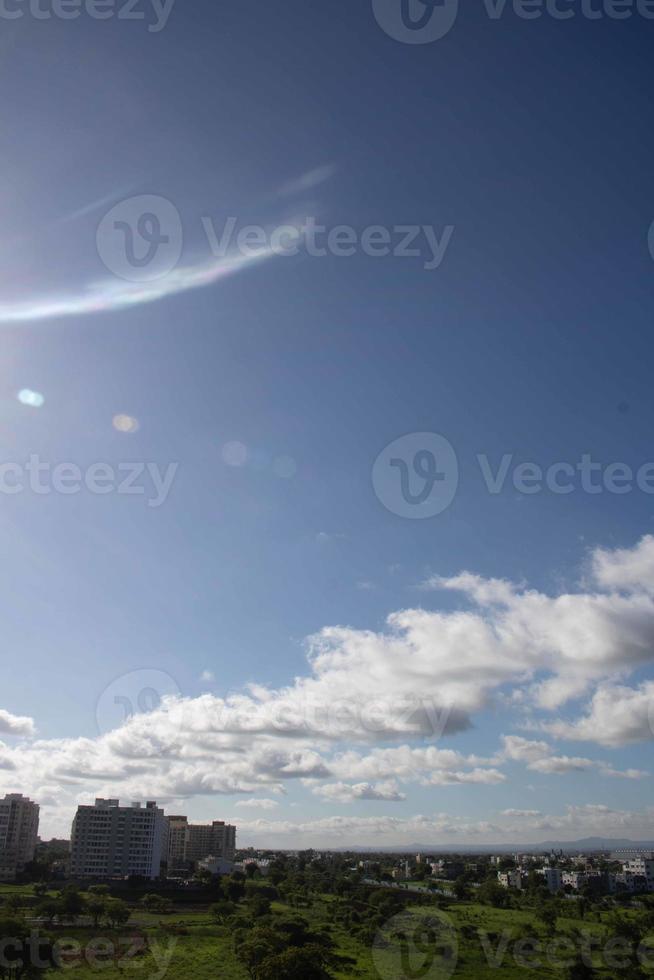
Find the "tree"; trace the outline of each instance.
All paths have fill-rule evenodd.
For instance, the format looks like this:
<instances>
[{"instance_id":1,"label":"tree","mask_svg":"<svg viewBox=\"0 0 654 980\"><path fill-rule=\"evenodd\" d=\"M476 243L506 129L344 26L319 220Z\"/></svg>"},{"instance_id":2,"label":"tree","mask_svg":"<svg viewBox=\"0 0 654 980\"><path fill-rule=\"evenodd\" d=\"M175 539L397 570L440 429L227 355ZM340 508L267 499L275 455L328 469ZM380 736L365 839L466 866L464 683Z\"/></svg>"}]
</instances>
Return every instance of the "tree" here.
<instances>
[{"instance_id":1,"label":"tree","mask_svg":"<svg viewBox=\"0 0 654 980\"><path fill-rule=\"evenodd\" d=\"M242 880L237 879L233 876L229 876L222 879L221 886L227 900L234 902L238 902L245 896L245 886Z\"/></svg>"},{"instance_id":2,"label":"tree","mask_svg":"<svg viewBox=\"0 0 654 980\"><path fill-rule=\"evenodd\" d=\"M100 919L105 913L107 900L104 896L96 894L90 894L86 902L86 910L93 920L94 927L97 928Z\"/></svg>"},{"instance_id":3,"label":"tree","mask_svg":"<svg viewBox=\"0 0 654 980\"><path fill-rule=\"evenodd\" d=\"M169 899L154 893L148 893L141 899L141 903L146 910L153 913L168 914L173 910L173 902Z\"/></svg>"},{"instance_id":4,"label":"tree","mask_svg":"<svg viewBox=\"0 0 654 980\"><path fill-rule=\"evenodd\" d=\"M453 884L453 889L455 897L460 901L466 899L469 893L468 885L466 879L463 877L458 877Z\"/></svg>"},{"instance_id":5,"label":"tree","mask_svg":"<svg viewBox=\"0 0 654 980\"><path fill-rule=\"evenodd\" d=\"M500 885L498 880L488 879L482 883L477 892L477 896L480 901L498 908L502 908L506 906L508 899L508 891Z\"/></svg>"},{"instance_id":6,"label":"tree","mask_svg":"<svg viewBox=\"0 0 654 980\"><path fill-rule=\"evenodd\" d=\"M212 904L210 907L210 911L216 920L221 924L234 915L236 908L234 904L225 900Z\"/></svg>"},{"instance_id":7,"label":"tree","mask_svg":"<svg viewBox=\"0 0 654 980\"><path fill-rule=\"evenodd\" d=\"M256 968L268 957L283 950L283 942L278 934L271 929L263 927L256 927L249 932L244 940L238 944L236 952L249 971L252 978L256 976Z\"/></svg>"},{"instance_id":8,"label":"tree","mask_svg":"<svg viewBox=\"0 0 654 980\"><path fill-rule=\"evenodd\" d=\"M38 904L36 908L36 913L38 917L45 918L51 928L55 918L62 915L63 909L63 904L60 898L51 898L45 899Z\"/></svg>"},{"instance_id":9,"label":"tree","mask_svg":"<svg viewBox=\"0 0 654 980\"><path fill-rule=\"evenodd\" d=\"M325 952L318 946L307 946L302 948L292 947L282 952L268 956L253 970L253 977L257 980L327 980L330 976L325 967Z\"/></svg>"},{"instance_id":10,"label":"tree","mask_svg":"<svg viewBox=\"0 0 654 980\"><path fill-rule=\"evenodd\" d=\"M546 903L539 907L537 911L538 917L547 930L548 934L553 935L556 929L557 913L556 906L552 903Z\"/></svg>"},{"instance_id":11,"label":"tree","mask_svg":"<svg viewBox=\"0 0 654 980\"><path fill-rule=\"evenodd\" d=\"M270 901L265 895L256 893L248 896L248 907L251 913L255 917L260 917L270 913L271 905Z\"/></svg>"},{"instance_id":12,"label":"tree","mask_svg":"<svg viewBox=\"0 0 654 980\"><path fill-rule=\"evenodd\" d=\"M111 898L106 900L105 907L106 914L111 925L115 928L126 923L130 919L131 911L125 902L116 898Z\"/></svg>"},{"instance_id":13,"label":"tree","mask_svg":"<svg viewBox=\"0 0 654 980\"><path fill-rule=\"evenodd\" d=\"M84 898L75 886L67 886L61 893L60 899L61 901L61 916L73 922L78 917L84 912L86 903Z\"/></svg>"}]
</instances>

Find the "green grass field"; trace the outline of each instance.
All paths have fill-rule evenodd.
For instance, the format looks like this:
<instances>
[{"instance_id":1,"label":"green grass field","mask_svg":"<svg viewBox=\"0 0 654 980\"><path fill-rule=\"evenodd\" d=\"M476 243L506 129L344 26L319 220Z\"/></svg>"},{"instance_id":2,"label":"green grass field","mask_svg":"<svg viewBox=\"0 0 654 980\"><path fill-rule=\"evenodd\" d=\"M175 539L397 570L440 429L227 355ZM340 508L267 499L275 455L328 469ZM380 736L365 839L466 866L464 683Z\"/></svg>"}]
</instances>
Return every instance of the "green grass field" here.
<instances>
[{"instance_id":1,"label":"green grass field","mask_svg":"<svg viewBox=\"0 0 654 980\"><path fill-rule=\"evenodd\" d=\"M356 977L373 980L400 980L404 977L473 980L500 976L517 979L527 977L560 978L566 975L562 965L557 967L556 955L570 956L567 950L547 949L549 940L542 923L529 911L503 910L468 902L414 906L390 920L376 936L365 943L333 915L339 901L328 895L313 898L310 905L296 909L275 901L272 906L273 917L303 916L314 930L329 932L341 961L332 971L336 978ZM233 926L218 926L208 911L176 911L164 917L135 908L128 924L117 931L106 926L59 926L52 931L64 949L63 939L79 944L65 955L66 970L47 970L47 978L73 971L82 980L101 975L108 980L133 976L147 980L215 980L247 980L248 973L234 951ZM556 924L556 937L574 936L577 929L601 938L606 927L595 913L584 919L560 918ZM29 898L33 890L7 886L0 891L1 898L16 892ZM613 977L616 973L606 966L595 974L599 977ZM537 939L541 947L523 946L526 938Z\"/></svg>"}]
</instances>

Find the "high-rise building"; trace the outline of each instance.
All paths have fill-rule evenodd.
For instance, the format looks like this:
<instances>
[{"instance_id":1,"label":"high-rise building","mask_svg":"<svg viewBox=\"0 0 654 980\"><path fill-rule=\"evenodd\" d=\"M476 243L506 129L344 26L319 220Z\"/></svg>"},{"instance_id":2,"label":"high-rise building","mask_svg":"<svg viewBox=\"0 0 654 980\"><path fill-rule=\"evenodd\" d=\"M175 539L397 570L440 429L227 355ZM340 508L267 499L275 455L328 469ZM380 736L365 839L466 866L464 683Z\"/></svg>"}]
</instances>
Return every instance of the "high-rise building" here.
<instances>
[{"instance_id":1,"label":"high-rise building","mask_svg":"<svg viewBox=\"0 0 654 980\"><path fill-rule=\"evenodd\" d=\"M187 816L172 815L166 818L168 826L167 849L167 862L169 871L176 868L181 868L185 866L186 858L186 843L188 828L188 820Z\"/></svg>"},{"instance_id":2,"label":"high-rise building","mask_svg":"<svg viewBox=\"0 0 654 980\"><path fill-rule=\"evenodd\" d=\"M117 799L96 799L94 806L79 806L73 822L71 836L71 875L78 877L123 877L133 875L155 878L159 876L161 862L165 857L165 848L167 828L163 810L158 808L155 801L148 801L143 807L140 802L121 807Z\"/></svg>"},{"instance_id":3,"label":"high-rise building","mask_svg":"<svg viewBox=\"0 0 654 980\"><path fill-rule=\"evenodd\" d=\"M38 832L39 814L39 805L20 794L16 793L6 795L0 802L0 881L12 881L28 862L33 861Z\"/></svg>"},{"instance_id":4,"label":"high-rise building","mask_svg":"<svg viewBox=\"0 0 654 980\"><path fill-rule=\"evenodd\" d=\"M210 824L190 824L186 816L171 816L167 818L168 824L168 869L187 867L209 857L228 862L234 862L236 844L236 828L221 821L214 821Z\"/></svg>"}]
</instances>

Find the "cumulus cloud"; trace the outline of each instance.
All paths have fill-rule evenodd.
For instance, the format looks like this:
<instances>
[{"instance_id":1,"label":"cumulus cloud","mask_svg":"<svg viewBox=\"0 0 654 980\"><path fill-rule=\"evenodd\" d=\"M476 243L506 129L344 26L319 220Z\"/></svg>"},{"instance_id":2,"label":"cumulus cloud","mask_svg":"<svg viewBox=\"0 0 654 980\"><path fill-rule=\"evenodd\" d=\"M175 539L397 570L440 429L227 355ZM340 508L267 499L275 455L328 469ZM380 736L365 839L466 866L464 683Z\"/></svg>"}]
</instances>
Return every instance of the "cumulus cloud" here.
<instances>
[{"instance_id":1,"label":"cumulus cloud","mask_svg":"<svg viewBox=\"0 0 654 980\"><path fill-rule=\"evenodd\" d=\"M368 783L349 784L341 782L318 786L313 789L314 794L331 801L346 803L362 800L380 800L394 802L405 800L407 796L400 791L396 781L391 780L374 784Z\"/></svg>"},{"instance_id":2,"label":"cumulus cloud","mask_svg":"<svg viewBox=\"0 0 654 980\"><path fill-rule=\"evenodd\" d=\"M593 742L610 747L618 747L652 738L654 723L654 682L649 681L636 688L612 684L601 685L593 696L586 714L574 722L555 721L546 725L547 730L557 737L566 739Z\"/></svg>"},{"instance_id":3,"label":"cumulus cloud","mask_svg":"<svg viewBox=\"0 0 654 980\"><path fill-rule=\"evenodd\" d=\"M495 758L501 762L506 760L524 762L528 769L539 773L559 775L593 769L599 770L603 775L635 779L646 777L647 773L634 769L622 771L614 769L603 760L595 760L587 758L554 754L550 745L544 741L534 741L515 735L502 737L503 747Z\"/></svg>"},{"instance_id":4,"label":"cumulus cloud","mask_svg":"<svg viewBox=\"0 0 654 980\"><path fill-rule=\"evenodd\" d=\"M654 592L654 535L645 535L635 547L611 550L600 548L596 549L591 556L591 567L594 580L604 589L632 592Z\"/></svg>"},{"instance_id":5,"label":"cumulus cloud","mask_svg":"<svg viewBox=\"0 0 654 980\"><path fill-rule=\"evenodd\" d=\"M4 709L0 709L0 733L21 736L33 736L36 730L34 722L32 718L25 716L17 716Z\"/></svg>"},{"instance_id":6,"label":"cumulus cloud","mask_svg":"<svg viewBox=\"0 0 654 980\"><path fill-rule=\"evenodd\" d=\"M595 763L590 759L579 757L557 756L552 756L548 758L537 759L529 763L528 768L532 770L547 774L562 774L586 770L594 767Z\"/></svg>"},{"instance_id":7,"label":"cumulus cloud","mask_svg":"<svg viewBox=\"0 0 654 980\"><path fill-rule=\"evenodd\" d=\"M444 771L432 773L428 778L428 784L437 786L461 784L495 784L503 782L506 780L505 774L494 768L487 769L477 768L470 771Z\"/></svg>"},{"instance_id":8,"label":"cumulus cloud","mask_svg":"<svg viewBox=\"0 0 654 980\"><path fill-rule=\"evenodd\" d=\"M654 588L649 561L654 539L646 538L630 550L592 554L593 590L551 596L497 579L483 579L470 573L430 580L428 587L460 592L467 607L450 611L407 609L393 613L379 631L330 626L307 638L307 670L284 687L253 686L223 699L209 692L195 698L167 697L153 712L128 718L120 728L96 738L33 740L1 748L0 790L15 769L25 775L26 787L79 803L97 795L181 801L197 795L238 794L266 798L292 780L328 781L333 785L374 787L389 780L433 786L500 783L505 779L504 763L520 762L542 774L589 771L638 779L633 769L623 771L580 755L554 752L547 742L506 735L499 751L484 759L433 742L470 729L479 713L499 704L546 712L590 692L590 702L576 720L541 719L534 723L551 736L613 747L653 737L650 720L654 681L642 681L638 687L627 687L628 676L654 662ZM0 732L33 737L34 723L0 710Z\"/></svg>"}]
</instances>

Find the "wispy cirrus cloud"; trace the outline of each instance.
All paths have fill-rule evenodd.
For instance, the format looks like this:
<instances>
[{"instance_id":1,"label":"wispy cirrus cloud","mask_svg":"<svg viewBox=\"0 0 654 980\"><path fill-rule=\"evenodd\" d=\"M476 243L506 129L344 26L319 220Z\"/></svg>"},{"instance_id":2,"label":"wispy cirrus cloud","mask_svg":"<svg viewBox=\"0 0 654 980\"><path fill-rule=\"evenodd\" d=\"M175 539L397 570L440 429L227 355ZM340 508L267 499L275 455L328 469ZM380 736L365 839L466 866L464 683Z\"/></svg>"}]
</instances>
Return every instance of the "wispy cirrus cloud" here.
<instances>
[{"instance_id":1,"label":"wispy cirrus cloud","mask_svg":"<svg viewBox=\"0 0 654 980\"><path fill-rule=\"evenodd\" d=\"M120 310L157 301L176 294L218 283L275 257L275 252L268 247L251 254L239 254L206 260L176 268L160 279L150 282L131 282L109 277L91 282L73 291L63 291L0 303L0 323L17 323Z\"/></svg>"}]
</instances>

